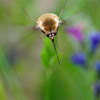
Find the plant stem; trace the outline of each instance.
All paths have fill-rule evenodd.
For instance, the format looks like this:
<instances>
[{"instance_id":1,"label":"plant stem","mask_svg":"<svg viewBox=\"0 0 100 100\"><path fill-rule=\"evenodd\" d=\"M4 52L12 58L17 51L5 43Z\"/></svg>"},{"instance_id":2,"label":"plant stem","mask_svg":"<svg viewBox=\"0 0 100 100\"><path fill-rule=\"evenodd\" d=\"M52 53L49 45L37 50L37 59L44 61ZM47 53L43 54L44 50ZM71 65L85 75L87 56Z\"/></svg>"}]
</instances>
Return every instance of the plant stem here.
<instances>
[{"instance_id":1,"label":"plant stem","mask_svg":"<svg viewBox=\"0 0 100 100\"><path fill-rule=\"evenodd\" d=\"M46 75L46 84L47 82L46 87L46 91L45 100L50 100L50 89L51 77L51 71L49 70L47 70Z\"/></svg>"}]
</instances>

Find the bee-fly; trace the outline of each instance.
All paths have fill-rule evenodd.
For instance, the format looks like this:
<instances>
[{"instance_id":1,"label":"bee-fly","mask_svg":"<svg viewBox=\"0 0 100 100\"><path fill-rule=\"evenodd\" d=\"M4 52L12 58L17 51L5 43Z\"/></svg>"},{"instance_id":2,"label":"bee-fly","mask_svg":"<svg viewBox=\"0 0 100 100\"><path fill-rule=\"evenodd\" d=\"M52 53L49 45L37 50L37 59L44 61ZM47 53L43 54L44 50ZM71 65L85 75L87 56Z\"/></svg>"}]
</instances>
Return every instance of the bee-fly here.
<instances>
[{"instance_id":1,"label":"bee-fly","mask_svg":"<svg viewBox=\"0 0 100 100\"><path fill-rule=\"evenodd\" d=\"M65 1L65 3L63 7L59 16L59 17L55 14L51 13L47 13L40 16L36 22L31 16L26 13L26 12L23 8L22 6L23 11L27 14L26 15L27 15L36 23L38 28L48 37L50 38L54 46L56 53L59 64L60 64L59 58L57 52L56 47L54 42L55 36L56 34L57 36L57 33L59 26L61 23L61 21L59 20L61 16L66 3L66 0Z\"/></svg>"}]
</instances>

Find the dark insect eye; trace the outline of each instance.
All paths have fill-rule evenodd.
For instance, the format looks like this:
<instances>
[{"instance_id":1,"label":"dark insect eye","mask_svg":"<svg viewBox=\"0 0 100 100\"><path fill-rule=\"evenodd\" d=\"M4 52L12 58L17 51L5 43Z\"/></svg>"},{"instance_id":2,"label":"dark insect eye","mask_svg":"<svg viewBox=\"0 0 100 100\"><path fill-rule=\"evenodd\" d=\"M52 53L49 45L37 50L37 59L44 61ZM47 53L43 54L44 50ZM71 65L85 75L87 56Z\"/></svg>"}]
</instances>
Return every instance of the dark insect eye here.
<instances>
[{"instance_id":1,"label":"dark insect eye","mask_svg":"<svg viewBox=\"0 0 100 100\"><path fill-rule=\"evenodd\" d=\"M58 33L56 32L53 34L56 35Z\"/></svg>"},{"instance_id":2,"label":"dark insect eye","mask_svg":"<svg viewBox=\"0 0 100 100\"><path fill-rule=\"evenodd\" d=\"M46 34L46 35L48 38L50 34Z\"/></svg>"}]
</instances>

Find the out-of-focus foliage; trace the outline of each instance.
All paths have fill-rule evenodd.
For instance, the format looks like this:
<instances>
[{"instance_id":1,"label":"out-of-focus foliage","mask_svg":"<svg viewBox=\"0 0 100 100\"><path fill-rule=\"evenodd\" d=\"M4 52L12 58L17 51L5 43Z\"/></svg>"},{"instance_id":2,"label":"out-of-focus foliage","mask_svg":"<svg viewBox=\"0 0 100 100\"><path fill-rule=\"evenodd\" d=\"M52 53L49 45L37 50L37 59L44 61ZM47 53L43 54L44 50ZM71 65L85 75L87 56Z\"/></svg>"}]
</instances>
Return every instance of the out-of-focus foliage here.
<instances>
[{"instance_id":1,"label":"out-of-focus foliage","mask_svg":"<svg viewBox=\"0 0 100 100\"><path fill-rule=\"evenodd\" d=\"M34 30L35 23L25 14L21 8L22 6L26 12L36 20L37 20L39 16L45 13L54 13L59 16L64 4L65 0L0 0L0 100L93 100L100 99L100 70L99 66L100 60L100 28L99 30L100 24L100 0L68 0L65 7L60 20L64 20L65 24L59 27L57 38L55 36L55 42L59 58L61 64L59 65L54 47L52 41L47 37L39 30L39 31Z\"/></svg>"}]
</instances>

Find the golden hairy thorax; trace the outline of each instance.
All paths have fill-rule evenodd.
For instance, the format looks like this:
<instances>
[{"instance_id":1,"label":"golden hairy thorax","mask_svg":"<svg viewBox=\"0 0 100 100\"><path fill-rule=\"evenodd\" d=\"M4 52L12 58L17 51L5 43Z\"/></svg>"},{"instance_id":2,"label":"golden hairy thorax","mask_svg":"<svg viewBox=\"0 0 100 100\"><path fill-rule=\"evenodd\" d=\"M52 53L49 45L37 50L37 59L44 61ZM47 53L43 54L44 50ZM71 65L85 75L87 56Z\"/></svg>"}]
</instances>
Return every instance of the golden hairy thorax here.
<instances>
[{"instance_id":1,"label":"golden hairy thorax","mask_svg":"<svg viewBox=\"0 0 100 100\"><path fill-rule=\"evenodd\" d=\"M58 27L59 19L57 15L50 13L46 13L48 14L44 14L39 17L37 22L39 27L46 33L54 31L56 31Z\"/></svg>"}]
</instances>

